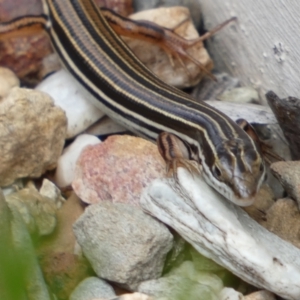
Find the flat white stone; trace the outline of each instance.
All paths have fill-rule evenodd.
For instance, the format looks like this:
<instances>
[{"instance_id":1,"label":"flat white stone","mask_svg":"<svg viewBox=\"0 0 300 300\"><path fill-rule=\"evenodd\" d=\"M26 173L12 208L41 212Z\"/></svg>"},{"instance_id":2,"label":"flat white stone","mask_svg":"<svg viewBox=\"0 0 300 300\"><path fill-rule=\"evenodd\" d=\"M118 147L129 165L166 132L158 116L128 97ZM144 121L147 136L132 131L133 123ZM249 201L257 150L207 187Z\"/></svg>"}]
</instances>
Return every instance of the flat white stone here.
<instances>
[{"instance_id":1,"label":"flat white stone","mask_svg":"<svg viewBox=\"0 0 300 300\"><path fill-rule=\"evenodd\" d=\"M156 180L151 183L144 192L141 198L141 205L144 210L156 218L172 227L200 253L228 269L244 280L256 286L273 292L287 299L300 299L300 250L282 239L266 230L247 215L240 207L236 206L224 198L205 183L201 175L191 175L185 168L177 168L177 184L173 178Z\"/></svg>"},{"instance_id":2,"label":"flat white stone","mask_svg":"<svg viewBox=\"0 0 300 300\"><path fill-rule=\"evenodd\" d=\"M91 97L80 88L72 77L66 70L63 69L48 77L39 84L35 89L48 93L52 97L56 105L62 108L66 113L68 121L67 138L73 137L80 133L105 115L96 107L92 104Z\"/></svg>"},{"instance_id":3,"label":"flat white stone","mask_svg":"<svg viewBox=\"0 0 300 300\"><path fill-rule=\"evenodd\" d=\"M58 159L56 172L55 175L55 180L56 184L60 187L65 187L71 185L74 178L75 165L78 158L83 149L88 145L93 145L97 144L101 142L98 138L92 135L82 134L77 137L73 143L64 149L63 153L59 159Z\"/></svg>"}]
</instances>

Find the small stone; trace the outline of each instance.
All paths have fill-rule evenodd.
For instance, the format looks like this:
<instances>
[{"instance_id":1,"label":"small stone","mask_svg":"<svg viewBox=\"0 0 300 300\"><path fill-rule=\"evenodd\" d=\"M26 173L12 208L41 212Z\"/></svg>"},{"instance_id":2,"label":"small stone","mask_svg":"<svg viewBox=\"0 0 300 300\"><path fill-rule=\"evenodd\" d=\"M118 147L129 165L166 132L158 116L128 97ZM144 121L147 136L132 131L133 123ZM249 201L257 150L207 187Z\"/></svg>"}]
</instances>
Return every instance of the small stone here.
<instances>
[{"instance_id":1,"label":"small stone","mask_svg":"<svg viewBox=\"0 0 300 300\"><path fill-rule=\"evenodd\" d=\"M64 112L58 107L54 106L52 99L44 93L27 89L23 89L15 87L11 91L7 97L0 102L0 147L1 151L0 164L0 186L6 186L14 182L15 179L26 177L38 177L47 170L54 169L58 158L62 151L65 139L67 121Z\"/></svg>"},{"instance_id":2,"label":"small stone","mask_svg":"<svg viewBox=\"0 0 300 300\"><path fill-rule=\"evenodd\" d=\"M140 195L144 187L151 181L156 178L165 176L166 172L165 163L159 154L156 145L139 137L125 136L111 136L104 142L100 144L92 146L87 146L82 152L77 162L75 173L75 177L72 186L77 195L86 203L96 203L104 200L108 200L114 202L120 202L129 203L136 206L139 206Z\"/></svg>"},{"instance_id":3,"label":"small stone","mask_svg":"<svg viewBox=\"0 0 300 300\"><path fill-rule=\"evenodd\" d=\"M231 288L223 288L220 293L219 296L218 300L245 300L244 296L242 294Z\"/></svg>"},{"instance_id":4,"label":"small stone","mask_svg":"<svg viewBox=\"0 0 300 300\"><path fill-rule=\"evenodd\" d=\"M271 166L271 170L275 177L278 179L285 190L291 197L297 201L299 209L300 207L300 161L281 161L279 162L273 163Z\"/></svg>"},{"instance_id":5,"label":"small stone","mask_svg":"<svg viewBox=\"0 0 300 300\"><path fill-rule=\"evenodd\" d=\"M105 116L98 121L86 130L85 133L97 136L104 136L114 134L119 134L124 132L128 130L127 129L116 123L111 119Z\"/></svg>"},{"instance_id":6,"label":"small stone","mask_svg":"<svg viewBox=\"0 0 300 300\"><path fill-rule=\"evenodd\" d=\"M92 96L87 93L88 92L83 91L72 77L66 70L63 69L48 77L37 86L36 90L42 91L50 95L54 99L55 105L62 108L65 112L67 117L68 123L67 135L66 138L71 138L82 132L105 115L96 107L93 104Z\"/></svg>"},{"instance_id":7,"label":"small stone","mask_svg":"<svg viewBox=\"0 0 300 300\"><path fill-rule=\"evenodd\" d=\"M145 294L139 293L132 293L130 294L124 294L118 297L117 299L120 300L153 300L155 299ZM159 300L158 298L157 300Z\"/></svg>"},{"instance_id":8,"label":"small stone","mask_svg":"<svg viewBox=\"0 0 300 300\"><path fill-rule=\"evenodd\" d=\"M41 195L50 199L55 203L57 209L61 208L61 207L65 201L66 200L62 197L61 192L57 187L57 186L47 179L44 179L42 183L42 185L39 191L39 192Z\"/></svg>"},{"instance_id":9,"label":"small stone","mask_svg":"<svg viewBox=\"0 0 300 300\"><path fill-rule=\"evenodd\" d=\"M274 294L270 292L265 290L260 290L262 291L258 291L245 296L244 295L244 300L275 300L277 299Z\"/></svg>"},{"instance_id":10,"label":"small stone","mask_svg":"<svg viewBox=\"0 0 300 300\"><path fill-rule=\"evenodd\" d=\"M161 223L149 216L143 213L140 209L121 203L112 203L107 201L98 204L94 204L87 207L84 213L75 223L73 227L76 238L82 249L85 256L88 259L97 275L102 278L116 283L121 286L130 290L135 290L138 283L144 280L153 279L157 278L161 275L166 255L172 246L173 238L168 229Z\"/></svg>"},{"instance_id":11,"label":"small stone","mask_svg":"<svg viewBox=\"0 0 300 300\"><path fill-rule=\"evenodd\" d=\"M266 222L262 225L270 231L299 248L300 248L300 213L298 208L296 202L290 199L286 198L277 200L273 206L267 211Z\"/></svg>"},{"instance_id":12,"label":"small stone","mask_svg":"<svg viewBox=\"0 0 300 300\"><path fill-rule=\"evenodd\" d=\"M210 300L219 300L218 296L223 286L221 279L215 275L204 272L199 272L195 270L192 262L186 261L181 266L165 276L155 280L150 280L142 282L138 287L138 291L156 297L164 297L167 299L181 299L198 300L201 294L201 299Z\"/></svg>"},{"instance_id":13,"label":"small stone","mask_svg":"<svg viewBox=\"0 0 300 300\"><path fill-rule=\"evenodd\" d=\"M69 300L86 300L96 298L114 298L116 295L113 288L106 282L97 277L89 277L80 282L80 283L74 290L70 296Z\"/></svg>"},{"instance_id":14,"label":"small stone","mask_svg":"<svg viewBox=\"0 0 300 300\"><path fill-rule=\"evenodd\" d=\"M83 135L79 135L71 145L64 149L63 153L60 157L57 162L57 166L54 179L57 185L62 188L65 187L70 186L74 178L74 174L76 162L78 158L83 150L87 145L96 145L102 142L95 136L86 134L81 134Z\"/></svg>"},{"instance_id":15,"label":"small stone","mask_svg":"<svg viewBox=\"0 0 300 300\"><path fill-rule=\"evenodd\" d=\"M56 211L57 209L55 203L49 198L41 195L35 188L32 184L27 187L15 193L10 194L6 196L6 200L11 208L17 210L20 214L29 231L31 234L36 233L41 236L46 235L52 233L56 225Z\"/></svg>"},{"instance_id":16,"label":"small stone","mask_svg":"<svg viewBox=\"0 0 300 300\"><path fill-rule=\"evenodd\" d=\"M0 99L8 95L10 91L13 87L18 87L20 83L18 78L17 77L10 69L2 67L0 67Z\"/></svg>"},{"instance_id":17,"label":"small stone","mask_svg":"<svg viewBox=\"0 0 300 300\"><path fill-rule=\"evenodd\" d=\"M258 93L254 88L250 87L238 87L233 89L226 91L217 98L218 99L224 101L238 103L259 103L259 97Z\"/></svg>"}]
</instances>

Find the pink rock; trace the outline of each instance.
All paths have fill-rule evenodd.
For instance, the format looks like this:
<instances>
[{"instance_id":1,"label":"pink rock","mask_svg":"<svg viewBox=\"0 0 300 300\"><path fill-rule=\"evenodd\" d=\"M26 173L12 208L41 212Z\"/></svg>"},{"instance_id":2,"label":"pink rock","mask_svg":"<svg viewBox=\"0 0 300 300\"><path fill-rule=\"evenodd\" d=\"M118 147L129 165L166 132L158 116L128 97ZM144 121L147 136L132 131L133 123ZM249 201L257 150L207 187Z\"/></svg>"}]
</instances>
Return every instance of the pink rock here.
<instances>
[{"instance_id":1,"label":"pink rock","mask_svg":"<svg viewBox=\"0 0 300 300\"><path fill-rule=\"evenodd\" d=\"M122 135L124 136L111 136L103 143L96 145L86 147L79 157L75 170L75 178L72 184L74 190L79 197L85 202L91 204L106 200L114 202L120 202L129 203L136 206L139 206L140 195L143 188L147 186L153 179L164 177L166 173L165 163L159 154L156 145L143 139L135 137Z\"/></svg>"}]
</instances>

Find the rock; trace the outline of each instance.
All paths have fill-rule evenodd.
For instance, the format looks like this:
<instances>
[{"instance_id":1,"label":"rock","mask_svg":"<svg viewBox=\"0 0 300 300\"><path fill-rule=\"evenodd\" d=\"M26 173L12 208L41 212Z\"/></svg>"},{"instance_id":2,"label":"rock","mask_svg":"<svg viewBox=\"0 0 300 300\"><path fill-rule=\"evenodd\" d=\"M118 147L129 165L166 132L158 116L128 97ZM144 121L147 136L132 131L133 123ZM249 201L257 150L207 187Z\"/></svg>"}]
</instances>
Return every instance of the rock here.
<instances>
[{"instance_id":1,"label":"rock","mask_svg":"<svg viewBox=\"0 0 300 300\"><path fill-rule=\"evenodd\" d=\"M51 299L39 265L36 257L36 253L30 236L24 223L22 218L17 210L9 208L0 188L0 262L1 266L0 271L0 293L1 299L23 299L34 300L36 299L47 300Z\"/></svg>"},{"instance_id":2,"label":"rock","mask_svg":"<svg viewBox=\"0 0 300 300\"><path fill-rule=\"evenodd\" d=\"M87 129L84 133L98 136L104 136L114 134L119 134L124 132L128 130L126 129L109 118L105 116L98 121Z\"/></svg>"},{"instance_id":3,"label":"rock","mask_svg":"<svg viewBox=\"0 0 300 300\"><path fill-rule=\"evenodd\" d=\"M116 295L112 287L106 282L96 277L89 277L85 279L75 288L75 289L70 296L69 300L84 300L96 298L114 298Z\"/></svg>"},{"instance_id":4,"label":"rock","mask_svg":"<svg viewBox=\"0 0 300 300\"><path fill-rule=\"evenodd\" d=\"M181 55L179 60L170 50L168 53L159 46L160 41L154 44L144 40L139 40L128 37L122 37L129 47L142 62L146 66L163 81L170 85L180 88L184 88L196 85L203 77L208 75L203 70L190 59ZM130 19L148 21L153 22L163 27L171 29L177 34L187 40L194 40L199 37L197 32L190 19L190 14L188 8L177 6L175 7L162 7L155 9L143 11L130 16ZM187 47L187 53L198 62L210 73L213 66L212 61L201 40L199 42ZM165 46L171 44L172 39L168 39ZM177 48L180 44L175 42ZM185 52L185 47L181 52Z\"/></svg>"},{"instance_id":5,"label":"rock","mask_svg":"<svg viewBox=\"0 0 300 300\"><path fill-rule=\"evenodd\" d=\"M123 287L134 290L138 283L144 280L153 279L157 278L161 275L165 258L167 253L171 249L173 239L168 229L163 225L152 218L144 214L140 209L121 203L112 203L107 201L98 204L94 204L86 208L85 212L75 223L73 227L76 238L82 249L85 256L89 261L97 275L102 278L114 282Z\"/></svg>"},{"instance_id":6,"label":"rock","mask_svg":"<svg viewBox=\"0 0 300 300\"><path fill-rule=\"evenodd\" d=\"M19 213L27 227L29 232L32 234L36 234L39 236L48 235L53 232L56 225L56 215L57 207L54 201L47 197L40 194L34 186L32 182L25 188L17 192L10 194L6 196L6 200L8 203L10 208L19 212Z\"/></svg>"},{"instance_id":7,"label":"rock","mask_svg":"<svg viewBox=\"0 0 300 300\"><path fill-rule=\"evenodd\" d=\"M39 78L41 78L40 82L41 81L44 80L46 76L50 76L53 73L58 72L61 68L62 70L62 66L58 56L56 53L51 53L43 58L41 68L39 71Z\"/></svg>"},{"instance_id":8,"label":"rock","mask_svg":"<svg viewBox=\"0 0 300 300\"><path fill-rule=\"evenodd\" d=\"M12 193L14 193L24 188L24 183L22 179L18 179L14 181L11 185L7 186L4 188L2 188L2 193L3 191L4 196L8 195Z\"/></svg>"},{"instance_id":9,"label":"rock","mask_svg":"<svg viewBox=\"0 0 300 300\"><path fill-rule=\"evenodd\" d=\"M275 198L273 193L269 186L265 184L263 184L256 196L255 202L250 206L246 207L243 207L243 210L247 212L251 218L252 218L258 222L259 224L263 225L266 220L266 215L267 211L274 203L274 198Z\"/></svg>"},{"instance_id":10,"label":"rock","mask_svg":"<svg viewBox=\"0 0 300 300\"><path fill-rule=\"evenodd\" d=\"M47 179L44 179L42 183L42 185L39 191L39 192L41 195L50 199L55 203L57 209L61 208L61 207L65 201L66 200L62 197L61 192L52 182Z\"/></svg>"},{"instance_id":11,"label":"rock","mask_svg":"<svg viewBox=\"0 0 300 300\"><path fill-rule=\"evenodd\" d=\"M245 300L276 300L276 298L274 294L268 291L262 290L263 291L258 291L245 296L244 299Z\"/></svg>"},{"instance_id":12,"label":"rock","mask_svg":"<svg viewBox=\"0 0 300 300\"><path fill-rule=\"evenodd\" d=\"M217 74L213 73L217 80L215 81L214 81L209 78L203 78L203 80L194 88L192 92L192 96L198 101L200 101L212 99L217 99L219 95L220 95L225 92L225 91L230 90L239 86L239 80L236 78L230 76L229 74L225 73L218 73Z\"/></svg>"},{"instance_id":13,"label":"rock","mask_svg":"<svg viewBox=\"0 0 300 300\"><path fill-rule=\"evenodd\" d=\"M222 281L215 275L204 272L197 272L191 262L186 261L181 266L165 276L155 280L150 280L142 282L138 287L138 291L156 297L162 297L168 299L181 299L198 300L200 295L202 300L219 300L218 296L223 286Z\"/></svg>"},{"instance_id":14,"label":"rock","mask_svg":"<svg viewBox=\"0 0 300 300\"><path fill-rule=\"evenodd\" d=\"M157 298L155 299L147 295L140 293L129 293L127 294L123 294L119 296L117 296L112 299L111 298L109 299L105 298L107 299L102 298L92 299L93 300L168 300L166 299L157 299Z\"/></svg>"},{"instance_id":15,"label":"rock","mask_svg":"<svg viewBox=\"0 0 300 300\"><path fill-rule=\"evenodd\" d=\"M254 88L250 87L238 87L233 89L225 91L216 99L218 99L222 101L225 101L237 103L259 103L259 97L258 93Z\"/></svg>"},{"instance_id":16,"label":"rock","mask_svg":"<svg viewBox=\"0 0 300 300\"><path fill-rule=\"evenodd\" d=\"M219 296L218 300L245 300L244 296L240 293L231 288L223 288L220 293Z\"/></svg>"},{"instance_id":17,"label":"rock","mask_svg":"<svg viewBox=\"0 0 300 300\"><path fill-rule=\"evenodd\" d=\"M34 86L42 79L38 76L42 66L42 59L53 51L48 37L45 31L41 27L37 28L29 27L22 30L18 30L6 35L1 34L0 41L0 46L1 50L0 55L0 65L13 71L20 80L28 86ZM39 4L39 2L37 2L33 5L28 4L27 6L35 6ZM14 9L19 6L15 2ZM27 15L23 10L22 16ZM4 21L2 17L0 21ZM28 15L31 15L29 11Z\"/></svg>"},{"instance_id":18,"label":"rock","mask_svg":"<svg viewBox=\"0 0 300 300\"><path fill-rule=\"evenodd\" d=\"M73 193L65 202L62 207L57 213L57 226L55 231L48 239L43 241L39 246L37 250L38 256L40 260L44 275L49 286L55 293L59 299L67 299L70 294L81 281L88 276L91 276L91 271L85 259L80 255L76 253L76 242L72 227L73 224L84 211L82 204L79 198Z\"/></svg>"},{"instance_id":19,"label":"rock","mask_svg":"<svg viewBox=\"0 0 300 300\"><path fill-rule=\"evenodd\" d=\"M300 123L300 99L293 97L289 97L285 99L280 99L274 92L270 91L266 95L269 105L277 118L278 122L281 127L287 141L288 141L290 148L293 160L297 160L300 159L300 143L299 139Z\"/></svg>"},{"instance_id":20,"label":"rock","mask_svg":"<svg viewBox=\"0 0 300 300\"><path fill-rule=\"evenodd\" d=\"M223 112L233 120L235 121L240 118L245 119L251 124L269 124L267 125L279 124L270 108L265 106L249 103L246 104L214 100L210 100L205 102Z\"/></svg>"},{"instance_id":21,"label":"rock","mask_svg":"<svg viewBox=\"0 0 300 300\"><path fill-rule=\"evenodd\" d=\"M271 165L271 170L274 175L279 181L280 182L284 189L293 199L297 201L297 202L300 209L300 161L284 161L280 162L276 162Z\"/></svg>"},{"instance_id":22,"label":"rock","mask_svg":"<svg viewBox=\"0 0 300 300\"><path fill-rule=\"evenodd\" d=\"M97 137L90 135L86 134L82 134L77 137L73 143L64 149L63 153L60 157L57 162L57 166L55 174L54 179L57 185L62 188L65 187L70 186L74 178L74 174L76 162L82 151L87 145L95 145L101 142Z\"/></svg>"},{"instance_id":23,"label":"rock","mask_svg":"<svg viewBox=\"0 0 300 300\"><path fill-rule=\"evenodd\" d=\"M68 72L64 70L61 70L48 77L37 86L36 90L42 91L50 95L54 99L55 105L62 108L65 112L67 117L68 123L67 135L66 138L71 138L82 132L105 115L91 103L94 101L91 95L90 95L78 86L76 82Z\"/></svg>"},{"instance_id":24,"label":"rock","mask_svg":"<svg viewBox=\"0 0 300 300\"><path fill-rule=\"evenodd\" d=\"M266 216L266 220L263 225L266 228L283 239L291 243L300 249L300 214L299 209L296 203L291 199L286 198L277 200L273 206L268 210Z\"/></svg>"},{"instance_id":25,"label":"rock","mask_svg":"<svg viewBox=\"0 0 300 300\"><path fill-rule=\"evenodd\" d=\"M86 203L96 203L105 200L109 200L113 202L125 202L139 207L140 196L142 189L154 178L165 176L165 163L159 154L156 146L148 141L140 138L129 136L111 136L104 142L100 144L86 147L79 157L75 171L75 178L72 184L74 190L79 197Z\"/></svg>"},{"instance_id":26,"label":"rock","mask_svg":"<svg viewBox=\"0 0 300 300\"><path fill-rule=\"evenodd\" d=\"M118 300L154 300L153 298L147 295L140 293L133 293L131 294L124 294L119 297L118 296ZM158 298L157 300L159 300Z\"/></svg>"},{"instance_id":27,"label":"rock","mask_svg":"<svg viewBox=\"0 0 300 300\"><path fill-rule=\"evenodd\" d=\"M176 181L172 178L155 180L144 190L141 200L142 208L175 230L200 253L226 268L245 281L260 288L268 290L284 298L295 300L300 298L300 250L291 244L271 233L254 221L239 207L227 200L206 184L201 174L191 174L187 169L180 167L176 170Z\"/></svg>"},{"instance_id":28,"label":"rock","mask_svg":"<svg viewBox=\"0 0 300 300\"><path fill-rule=\"evenodd\" d=\"M0 67L0 99L8 95L8 94L13 87L18 87L20 83L18 78L17 77L11 70L6 68Z\"/></svg>"},{"instance_id":29,"label":"rock","mask_svg":"<svg viewBox=\"0 0 300 300\"><path fill-rule=\"evenodd\" d=\"M46 171L55 168L57 159L61 153L64 143L65 138L67 121L64 112L59 108L54 105L50 97L43 93L26 89L13 88L8 96L0 102L0 113L1 117L0 128L0 148L2 149L0 160L0 186L6 186L14 182L15 179L26 177L38 177Z\"/></svg>"},{"instance_id":30,"label":"rock","mask_svg":"<svg viewBox=\"0 0 300 300\"><path fill-rule=\"evenodd\" d=\"M200 2L192 0L164 0L163 2L158 0L145 1L141 0L142 1L134 1L134 11L141 11L150 9L163 6L165 7L182 6L187 7L191 13L195 26L197 29L200 25L201 19L200 17L202 13Z\"/></svg>"}]
</instances>

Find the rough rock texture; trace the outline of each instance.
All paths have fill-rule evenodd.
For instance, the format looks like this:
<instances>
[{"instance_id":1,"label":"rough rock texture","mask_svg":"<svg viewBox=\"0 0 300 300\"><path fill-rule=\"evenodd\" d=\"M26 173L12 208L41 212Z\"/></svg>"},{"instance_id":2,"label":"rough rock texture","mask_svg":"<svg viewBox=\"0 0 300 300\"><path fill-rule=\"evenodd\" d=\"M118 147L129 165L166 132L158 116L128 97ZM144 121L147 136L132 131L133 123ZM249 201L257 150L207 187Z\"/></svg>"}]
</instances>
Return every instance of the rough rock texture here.
<instances>
[{"instance_id":1,"label":"rough rock texture","mask_svg":"<svg viewBox=\"0 0 300 300\"><path fill-rule=\"evenodd\" d=\"M164 225L143 213L140 209L121 203L112 203L107 201L98 204L94 204L88 207L85 212L75 223L73 227L76 238L82 249L85 256L89 261L97 275L102 278L112 281L126 288L134 289L139 282L150 279L156 279L161 275L166 254L171 249L173 238L169 231Z\"/></svg>"},{"instance_id":2,"label":"rough rock texture","mask_svg":"<svg viewBox=\"0 0 300 300\"><path fill-rule=\"evenodd\" d=\"M150 295L157 297L165 297L168 299L181 299L198 300L201 294L201 299L210 300L217 300L220 292L223 286L221 279L215 275L204 272L198 272L194 267L192 262L185 261L181 266L165 276L155 280L150 280L142 282L138 287L138 291Z\"/></svg>"},{"instance_id":3,"label":"rough rock texture","mask_svg":"<svg viewBox=\"0 0 300 300\"><path fill-rule=\"evenodd\" d=\"M18 87L20 83L18 78L17 77L11 70L6 68L0 67L0 99L6 96L13 87Z\"/></svg>"},{"instance_id":4,"label":"rough rock texture","mask_svg":"<svg viewBox=\"0 0 300 300\"><path fill-rule=\"evenodd\" d=\"M69 300L84 300L96 298L114 298L116 295L113 288L106 282L97 277L89 277L80 282L80 283L74 290L70 296Z\"/></svg>"},{"instance_id":5,"label":"rough rock texture","mask_svg":"<svg viewBox=\"0 0 300 300\"><path fill-rule=\"evenodd\" d=\"M268 210L266 216L266 220L263 226L283 239L291 243L300 249L300 214L299 209L296 202L291 199L286 198L277 200L273 206Z\"/></svg>"},{"instance_id":6,"label":"rough rock texture","mask_svg":"<svg viewBox=\"0 0 300 300\"><path fill-rule=\"evenodd\" d=\"M39 191L40 194L45 197L50 198L57 208L61 208L61 206L65 203L65 199L62 197L61 192L57 187L57 186L47 179L44 179L42 183L42 185Z\"/></svg>"},{"instance_id":7,"label":"rough rock texture","mask_svg":"<svg viewBox=\"0 0 300 300\"><path fill-rule=\"evenodd\" d=\"M28 231L32 234L37 234L38 236L47 235L53 232L57 222L56 215L57 207L55 202L51 198L41 195L32 183L25 188L17 192L7 195L6 199L11 209L16 209L21 215L23 220L27 227Z\"/></svg>"},{"instance_id":8,"label":"rough rock texture","mask_svg":"<svg viewBox=\"0 0 300 300\"><path fill-rule=\"evenodd\" d=\"M54 106L52 100L46 95L40 92L17 88L13 88L8 96L0 102L0 147L1 151L0 164L0 186L5 186L11 184L16 178L29 177L38 177L46 171L55 168L57 160L61 153L64 143L67 121L64 112L59 108Z\"/></svg>"},{"instance_id":9,"label":"rough rock texture","mask_svg":"<svg viewBox=\"0 0 300 300\"><path fill-rule=\"evenodd\" d=\"M165 175L165 163L159 154L156 146L148 141L140 138L129 136L111 136L103 143L93 146L87 146L83 151L78 159L75 171L75 178L72 185L77 195L86 203L96 203L105 200L109 200L113 202L125 202L139 207L139 202L142 189L155 178L162 177Z\"/></svg>"},{"instance_id":10,"label":"rough rock texture","mask_svg":"<svg viewBox=\"0 0 300 300\"><path fill-rule=\"evenodd\" d=\"M297 201L299 208L300 206L300 161L288 161L286 162L277 162L272 164L271 166L271 170L275 177L278 179L285 190L293 199Z\"/></svg>"}]
</instances>

